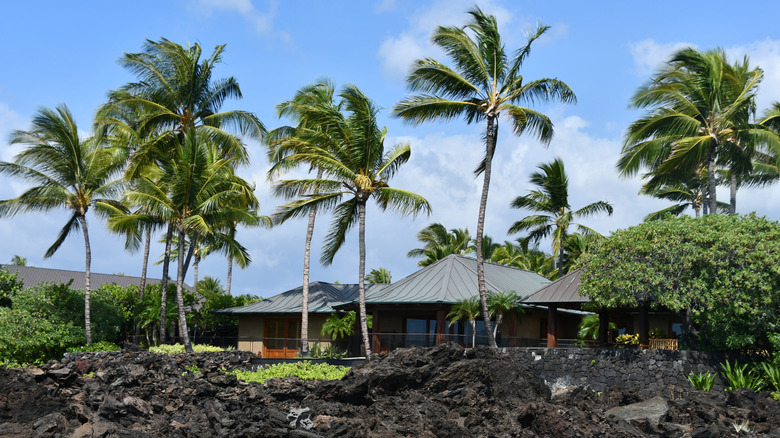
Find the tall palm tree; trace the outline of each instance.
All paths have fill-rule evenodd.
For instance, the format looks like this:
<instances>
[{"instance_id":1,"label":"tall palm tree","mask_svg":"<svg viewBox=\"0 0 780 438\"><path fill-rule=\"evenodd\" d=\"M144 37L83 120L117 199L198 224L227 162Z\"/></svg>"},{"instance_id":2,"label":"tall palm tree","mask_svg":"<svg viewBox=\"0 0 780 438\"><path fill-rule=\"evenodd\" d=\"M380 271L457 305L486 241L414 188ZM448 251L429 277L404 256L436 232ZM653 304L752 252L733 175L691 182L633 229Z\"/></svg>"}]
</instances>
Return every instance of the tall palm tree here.
<instances>
[{"instance_id":1,"label":"tall palm tree","mask_svg":"<svg viewBox=\"0 0 780 438\"><path fill-rule=\"evenodd\" d=\"M251 214L239 207L235 199L242 196L247 183L236 176L233 171L233 159L229 157L222 157L220 151L208 141L207 137L191 130L185 133L185 143L175 149L176 158L165 163L161 169L163 176L157 181L143 176L138 178L133 190L126 192L125 196L133 203L141 206L144 211L150 211L156 217L166 218L177 234L178 253L177 258L176 303L179 310L179 333L188 352L192 351L188 336L183 299L183 285L185 270L185 242L188 235L193 235L196 246L198 236L208 236L213 234L220 225L236 218L243 220L251 220ZM113 217L114 221L130 221L143 219L132 215L123 217Z\"/></svg>"},{"instance_id":2,"label":"tall palm tree","mask_svg":"<svg viewBox=\"0 0 780 438\"><path fill-rule=\"evenodd\" d=\"M665 68L651 81L639 89L632 98L630 108L648 109L646 114L629 127L617 166L622 176L631 176L644 166L650 168L654 174L681 171L693 172L700 168L705 168L708 180L706 188L707 210L711 213L717 212L716 179L716 165L720 159L726 167L733 167L735 176L750 166L743 163L751 158L755 144L767 141L769 133L759 125L751 124L750 119L758 86L764 75L760 69L749 70L747 58L742 64L729 64L722 48L701 52L692 48L685 48L674 53Z\"/></svg>"},{"instance_id":3,"label":"tall palm tree","mask_svg":"<svg viewBox=\"0 0 780 438\"><path fill-rule=\"evenodd\" d=\"M365 305L365 231L366 205L371 198L375 199L380 209L393 209L404 215L415 215L421 212L430 213L430 206L424 198L416 194L389 186L388 182L409 158L411 153L409 145L398 145L386 152L384 146L386 128L380 129L377 122L377 109L374 103L354 85L346 85L339 95L346 115L338 108L324 108L318 115L320 123L336 141L338 147L330 149L323 148L316 144L299 144L289 159L308 163L323 170L323 179L282 180L275 187L276 193L289 199L301 198L280 208L278 217L281 221L308 214L312 208L333 209L335 216L324 245L321 262L326 265L332 263L334 256L344 243L348 230L357 223L359 230L359 315L364 346L367 356L371 355Z\"/></svg>"},{"instance_id":4,"label":"tall palm tree","mask_svg":"<svg viewBox=\"0 0 780 438\"><path fill-rule=\"evenodd\" d=\"M556 158L550 163L543 163L537 167L541 170L533 173L531 177L531 183L539 188L531 191L526 195L517 197L511 204L512 208L525 209L538 213L524 218L516 222L509 228L508 233L512 234L524 231L529 231L528 240L537 243L543 238L552 235L552 246L553 254L558 254L558 277L562 276L564 267L565 242L569 233L569 227L575 225L580 233L587 234L599 234L590 228L573 222L577 219L599 213L605 212L610 216L614 210L608 202L598 201L576 210L572 210L568 198L568 178L565 172L564 165L560 158Z\"/></svg>"},{"instance_id":5,"label":"tall palm tree","mask_svg":"<svg viewBox=\"0 0 780 438\"><path fill-rule=\"evenodd\" d=\"M303 147L315 146L326 150L338 146L328 132L328 126L317 123L321 113L337 109L334 102L335 86L328 80L322 80L316 83L307 85L297 92L293 99L283 102L277 106L278 115L289 118L298 123L296 127L287 126L271 131L268 136L269 152L269 159L273 164L269 172L269 178L273 178L285 170L304 164L314 168L313 164L296 159L295 151ZM310 255L317 210L313 207L308 214L308 221L304 249L302 299L301 356L305 357L309 355L308 316ZM323 177L323 168L317 168L317 180Z\"/></svg>"},{"instance_id":6,"label":"tall palm tree","mask_svg":"<svg viewBox=\"0 0 780 438\"><path fill-rule=\"evenodd\" d=\"M496 18L475 7L469 12L472 20L464 27L437 27L431 41L443 50L453 61L455 69L430 58L415 61L407 81L410 90L422 93L405 98L394 106L395 115L416 124L439 119L447 120L462 116L468 123L485 121L485 156L476 169L477 174L483 173L483 185L476 233L478 286L485 327L491 327L487 304L482 252L481 248L493 158L497 142L498 123L501 113L508 115L515 135L530 132L546 145L552 140L553 125L548 117L530 108L519 106L519 104L558 99L567 103L576 101L575 95L563 81L548 78L525 81L520 72L523 63L530 53L532 43L550 28L540 25L528 39L528 43L519 49L510 60L499 33ZM490 346L497 347L492 332L488 330Z\"/></svg>"},{"instance_id":7,"label":"tall palm tree","mask_svg":"<svg viewBox=\"0 0 780 438\"><path fill-rule=\"evenodd\" d=\"M439 223L432 223L417 233L417 239L425 245L421 248L412 249L407 253L407 257L413 258L422 257L426 257L418 262L418 266L427 266L451 254L461 255L465 255L474 251L474 247L470 246L472 240L468 229L452 229L448 231L445 226Z\"/></svg>"},{"instance_id":8,"label":"tall palm tree","mask_svg":"<svg viewBox=\"0 0 780 438\"><path fill-rule=\"evenodd\" d=\"M101 131L105 129L115 130L125 126L137 131L140 137L154 139L141 143L134 152L126 176L134 177L149 166L161 165L160 161L169 160L176 146L184 145L186 131L194 129L206 136L210 143L217 146L222 156L234 158L234 164L246 163L248 159L244 144L234 133L258 139L266 132L261 122L251 113L239 110L220 111L226 99L240 99L242 95L237 80L232 77L217 80L213 76L215 67L220 61L225 45L216 46L210 57L201 60L201 46L197 44L185 47L166 39L155 41L147 40L141 53L126 53L118 62L138 78L137 82L130 83L110 93L109 100L98 112L98 125ZM163 292L160 323L161 341L165 339L165 311L167 275L174 227L170 222L166 233L165 260L163 267Z\"/></svg>"},{"instance_id":9,"label":"tall palm tree","mask_svg":"<svg viewBox=\"0 0 780 438\"><path fill-rule=\"evenodd\" d=\"M70 217L52 245L43 257L51 257L58 249L71 232L80 228L84 235L85 251L85 328L87 345L92 345L90 302L90 280L91 250L86 215L90 208L100 201L105 201L116 196L121 190L121 183L114 179L122 162L122 154L94 138L83 140L79 137L77 126L68 108L63 104L54 109L46 108L39 109L32 122L32 128L28 131L16 131L12 133L11 144L25 144L30 146L18 154L13 162L0 162L0 174L19 177L34 185L16 198L0 201L0 217L26 212L43 212L62 208L69 211Z\"/></svg>"}]
</instances>

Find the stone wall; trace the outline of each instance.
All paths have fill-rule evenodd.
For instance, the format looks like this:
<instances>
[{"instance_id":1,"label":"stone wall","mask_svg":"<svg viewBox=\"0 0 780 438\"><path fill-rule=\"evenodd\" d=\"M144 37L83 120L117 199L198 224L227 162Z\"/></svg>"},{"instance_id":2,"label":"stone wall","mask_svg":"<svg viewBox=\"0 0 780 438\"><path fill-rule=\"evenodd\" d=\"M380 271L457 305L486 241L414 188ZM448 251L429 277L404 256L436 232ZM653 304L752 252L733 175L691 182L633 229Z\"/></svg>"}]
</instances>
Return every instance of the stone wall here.
<instances>
[{"instance_id":1,"label":"stone wall","mask_svg":"<svg viewBox=\"0 0 780 438\"><path fill-rule=\"evenodd\" d=\"M661 394L671 397L683 396L693 389L687 378L690 372L698 373L710 371L717 374L713 389L724 390L724 385L718 374L721 370L720 364L726 360L726 356L722 354L691 351L677 351L663 350L563 348L550 349L542 348L508 349L508 354L521 361L529 361L540 374L554 394L570 386L588 387L599 393L609 387L624 387L636 389L640 395L650 397Z\"/></svg>"}]
</instances>

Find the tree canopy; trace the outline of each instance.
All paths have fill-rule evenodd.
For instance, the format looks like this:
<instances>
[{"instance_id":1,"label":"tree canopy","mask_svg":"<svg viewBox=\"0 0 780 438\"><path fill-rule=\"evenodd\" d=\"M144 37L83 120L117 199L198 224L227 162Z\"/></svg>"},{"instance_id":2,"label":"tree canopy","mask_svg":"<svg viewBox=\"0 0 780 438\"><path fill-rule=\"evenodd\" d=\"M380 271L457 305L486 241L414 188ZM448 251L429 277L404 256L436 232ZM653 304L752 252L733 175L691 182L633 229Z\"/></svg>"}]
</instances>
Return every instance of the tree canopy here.
<instances>
[{"instance_id":1,"label":"tree canopy","mask_svg":"<svg viewBox=\"0 0 780 438\"><path fill-rule=\"evenodd\" d=\"M758 346L768 348L768 336L780 330L780 224L751 214L744 216L711 215L699 218L684 217L643 223L617 232L596 244L580 263L583 270L580 293L588 295L595 305L604 308L633 307L648 305L652 308L666 308L679 313L683 321L683 342L692 348L716 350L735 350Z\"/></svg>"}]
</instances>

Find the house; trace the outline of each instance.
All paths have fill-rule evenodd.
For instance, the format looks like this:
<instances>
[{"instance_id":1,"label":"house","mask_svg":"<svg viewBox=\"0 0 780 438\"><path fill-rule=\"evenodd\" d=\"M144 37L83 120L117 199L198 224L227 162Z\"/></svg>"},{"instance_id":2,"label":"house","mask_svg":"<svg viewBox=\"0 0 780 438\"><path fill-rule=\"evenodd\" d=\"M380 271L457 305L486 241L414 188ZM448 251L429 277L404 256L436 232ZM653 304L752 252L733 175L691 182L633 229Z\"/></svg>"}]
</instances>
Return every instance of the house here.
<instances>
[{"instance_id":1,"label":"house","mask_svg":"<svg viewBox=\"0 0 780 438\"><path fill-rule=\"evenodd\" d=\"M265 358L285 358L294 357L300 349L302 294L303 287L301 286L245 306L218 310L213 313L237 316L239 321L238 349L254 352ZM337 284L322 282L311 282L309 286L309 338L312 345L316 343L330 344L331 339L320 339L320 333L326 318L332 313L336 312L334 306L356 300L358 293L358 284ZM366 284L367 292L385 286Z\"/></svg>"},{"instance_id":2,"label":"house","mask_svg":"<svg viewBox=\"0 0 780 438\"><path fill-rule=\"evenodd\" d=\"M470 344L474 332L468 323L449 323L447 316L455 302L478 295L476 259L452 254L390 285L367 285L366 298L367 313L373 315L372 350L380 352L413 345L427 346L450 341ZM238 315L239 319L239 348L256 352L264 357L293 357L299 348L302 294L302 286L248 306L221 310L215 313ZM317 340L325 318L331 313L339 311L357 310L358 285L336 285L314 281L310 286L309 315L309 342L329 342L323 339ZM525 313L516 317L508 316L497 334L503 346L538 346L547 333L548 313L546 308L535 305L524 305ZM487 291L492 292L514 292L523 299L551 282L547 279L533 272L493 263L484 262ZM562 309L556 321L556 332L571 338L575 337L582 312L575 309ZM487 343L487 338L482 321L477 321L478 343ZM352 347L361 344L356 339L351 342Z\"/></svg>"},{"instance_id":3,"label":"house","mask_svg":"<svg viewBox=\"0 0 780 438\"><path fill-rule=\"evenodd\" d=\"M11 273L18 273L18 277L23 283L23 288L28 288L36 286L42 283L50 282L66 284L72 281L70 287L75 290L85 290L85 271L77 271L14 265L0 265L0 269L5 269ZM131 285L141 286L141 277L130 276L118 274L104 274L92 272L90 275L90 285L92 290L96 289L105 284L110 284L125 287ZM155 285L160 283L160 279L147 278L147 285ZM192 292L193 288L185 283L185 289Z\"/></svg>"},{"instance_id":4,"label":"house","mask_svg":"<svg viewBox=\"0 0 780 438\"><path fill-rule=\"evenodd\" d=\"M639 333L639 345L650 345L649 338L649 331L657 330L669 336L675 335L679 336L681 332L681 322L679 316L675 313L662 308L651 312L648 307L611 309L610 311L594 309L588 296L579 293L582 272L578 269L543 287L525 299L524 303L547 307L547 321L556 321L561 311L580 310L595 310L599 313L601 326L599 344L608 345L608 322L615 322L619 333ZM546 347L552 348L557 346L561 332L555 329L560 325L552 323L548 325Z\"/></svg>"}]
</instances>

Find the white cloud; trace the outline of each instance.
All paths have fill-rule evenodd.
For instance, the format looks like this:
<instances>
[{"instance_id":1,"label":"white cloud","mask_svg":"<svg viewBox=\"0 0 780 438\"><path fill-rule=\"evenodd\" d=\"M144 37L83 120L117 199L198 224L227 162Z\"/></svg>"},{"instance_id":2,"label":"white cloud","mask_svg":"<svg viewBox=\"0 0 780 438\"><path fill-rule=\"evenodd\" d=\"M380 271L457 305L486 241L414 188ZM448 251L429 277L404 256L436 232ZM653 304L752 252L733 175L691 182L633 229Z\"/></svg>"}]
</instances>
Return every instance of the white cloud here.
<instances>
[{"instance_id":1,"label":"white cloud","mask_svg":"<svg viewBox=\"0 0 780 438\"><path fill-rule=\"evenodd\" d=\"M633 43L627 44L634 59L636 72L641 76L646 76L652 74L662 67L672 53L681 48L695 46L692 44L684 42L659 43L652 39L648 39Z\"/></svg>"},{"instance_id":2,"label":"white cloud","mask_svg":"<svg viewBox=\"0 0 780 438\"><path fill-rule=\"evenodd\" d=\"M764 72L764 78L761 84L757 99L757 105L759 113L768 108L772 102L780 101L780 40L773 40L768 38L762 41L758 41L745 45L727 47L726 50L730 60L741 62L744 56L748 54L751 67L760 67Z\"/></svg>"},{"instance_id":3,"label":"white cloud","mask_svg":"<svg viewBox=\"0 0 780 438\"><path fill-rule=\"evenodd\" d=\"M396 5L396 0L382 0L374 7L374 12L378 13L392 11L396 9L397 3Z\"/></svg>"},{"instance_id":4,"label":"white cloud","mask_svg":"<svg viewBox=\"0 0 780 438\"><path fill-rule=\"evenodd\" d=\"M429 40L431 34L437 26L463 25L469 20L466 12L472 8L474 2L467 0L439 0L422 8L411 15L408 28L404 29L396 36L391 36L385 39L379 47L377 56L381 60L383 71L389 78L400 81L404 78L408 71L412 61L428 55L437 59L441 58L442 53L439 49L432 46ZM505 8L492 2L481 2L480 7L485 12L496 16L500 26L504 26L511 21L513 15Z\"/></svg>"},{"instance_id":5,"label":"white cloud","mask_svg":"<svg viewBox=\"0 0 780 438\"><path fill-rule=\"evenodd\" d=\"M277 10L277 2L273 1L269 2L269 8L267 12L262 12L255 9L251 0L200 0L196 8L197 12L209 14L214 10L221 11L236 12L243 16L252 26L256 32L262 35L270 33L273 28L273 23ZM287 38L287 34L282 34L283 38Z\"/></svg>"}]
</instances>

